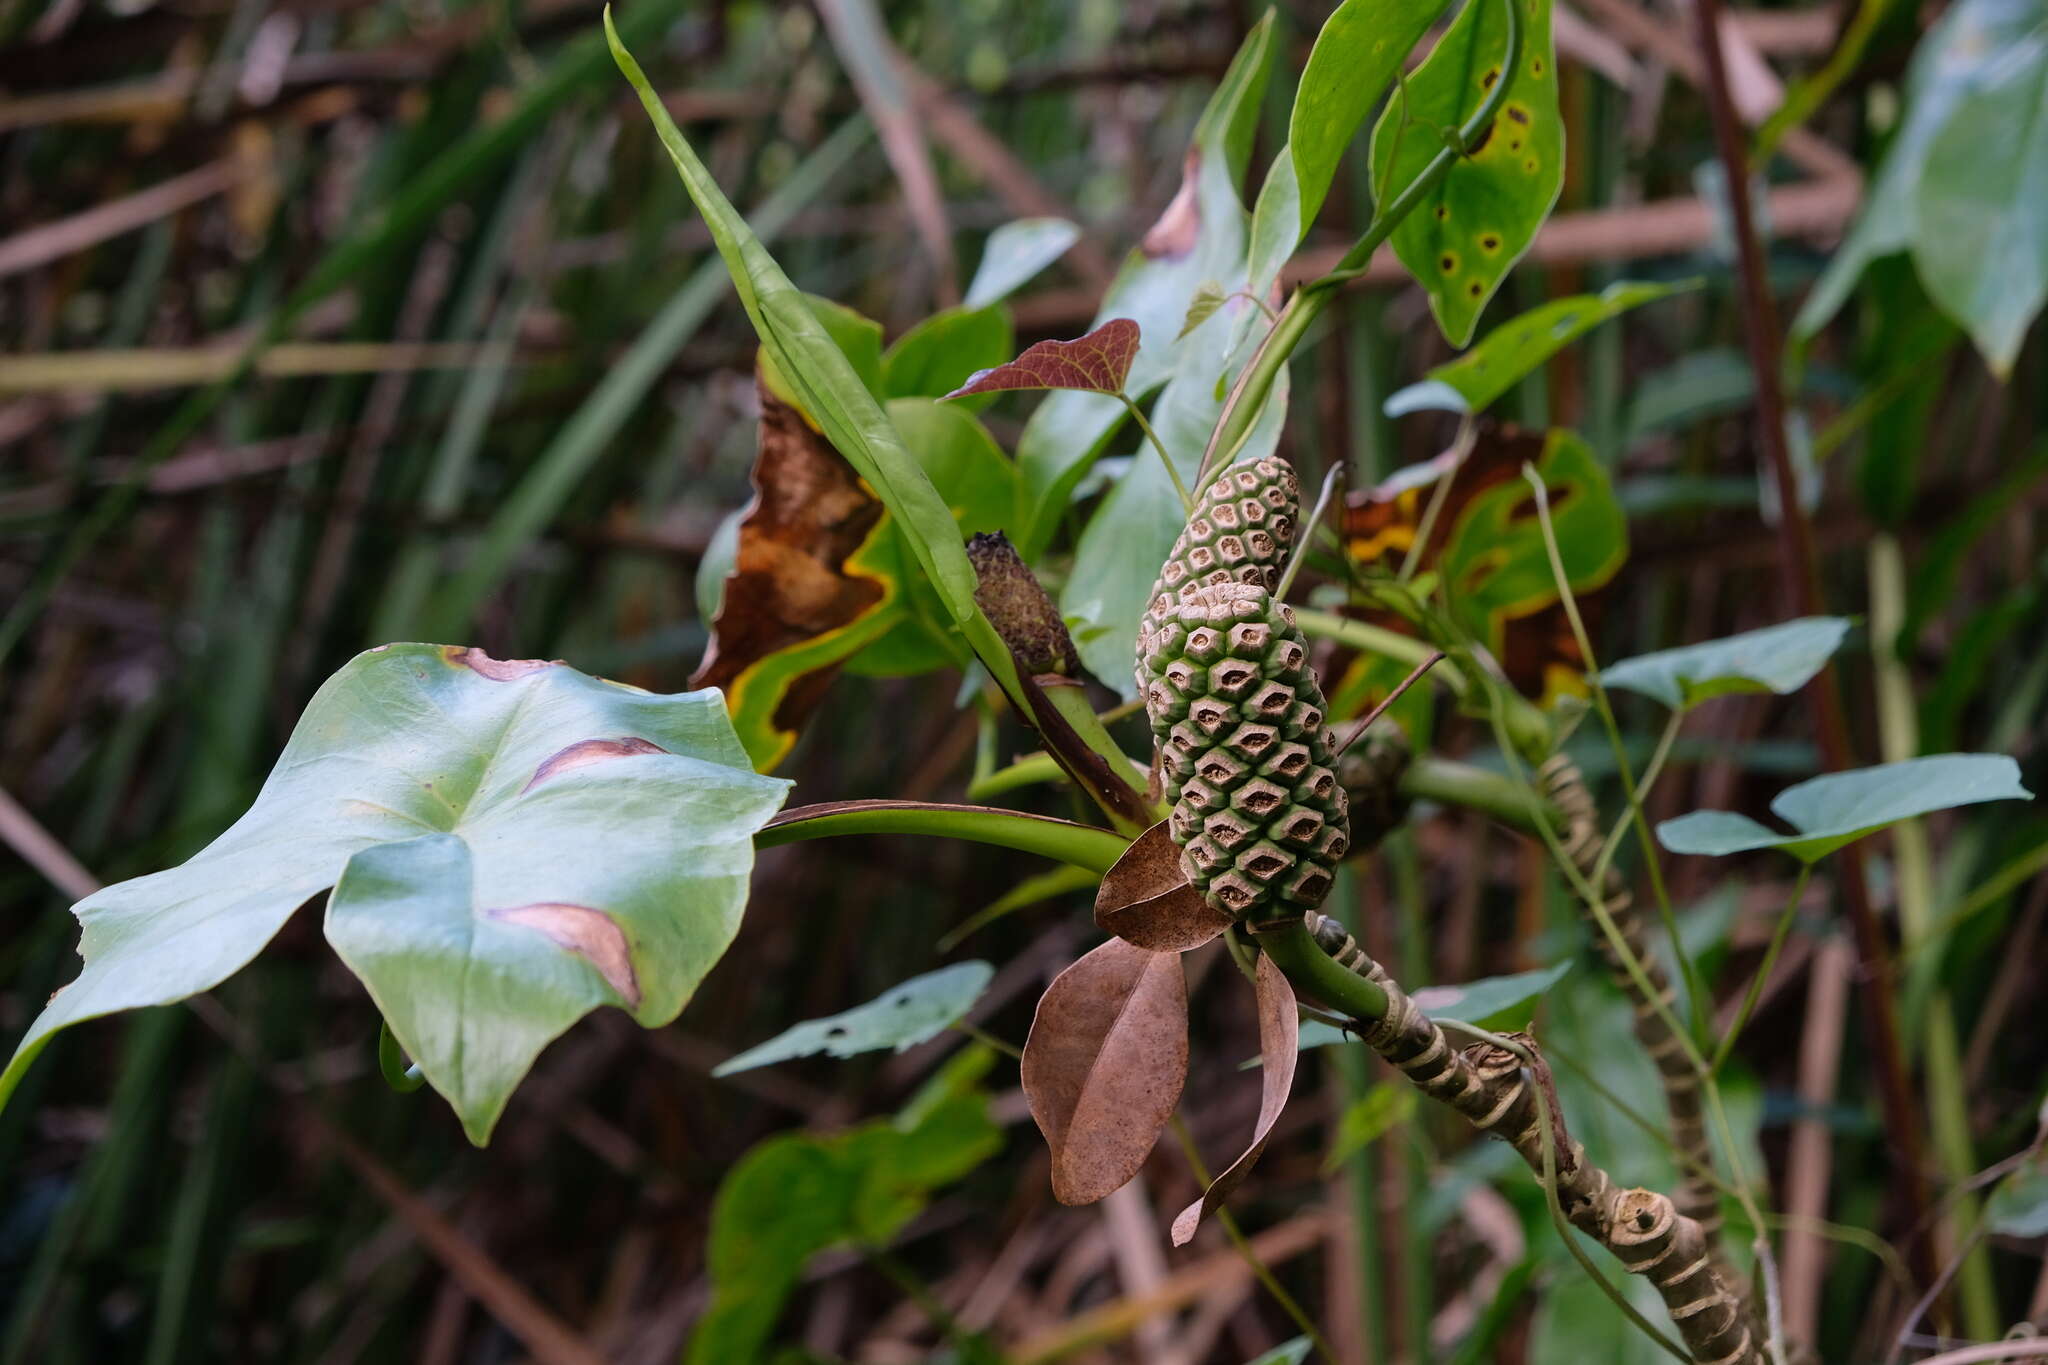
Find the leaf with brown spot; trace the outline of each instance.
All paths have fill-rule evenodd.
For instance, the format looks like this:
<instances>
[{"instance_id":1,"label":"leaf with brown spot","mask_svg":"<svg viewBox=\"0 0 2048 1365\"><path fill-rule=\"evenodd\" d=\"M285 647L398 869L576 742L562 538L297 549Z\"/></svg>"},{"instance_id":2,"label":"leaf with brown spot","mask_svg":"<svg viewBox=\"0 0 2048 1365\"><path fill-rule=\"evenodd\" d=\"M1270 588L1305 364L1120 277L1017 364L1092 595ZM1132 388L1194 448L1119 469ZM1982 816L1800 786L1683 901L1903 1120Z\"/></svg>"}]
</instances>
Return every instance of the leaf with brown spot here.
<instances>
[{"instance_id":1,"label":"leaf with brown spot","mask_svg":"<svg viewBox=\"0 0 2048 1365\"><path fill-rule=\"evenodd\" d=\"M455 1110L471 1140L483 1144L533 1060L549 1042L594 1008L618 1007L649 1028L672 1021L737 932L753 864L752 839L780 803L788 784L754 773L714 691L665 696L618 685L562 665L504 665L476 650L399 643L357 656L320 687L251 807L222 836L183 864L97 891L78 905L85 967L36 1020L0 1080L2 1100L50 1036L71 1024L127 1009L163 1005L215 987L254 957L303 903L325 900L325 937L374 1000L397 1042Z\"/></svg>"},{"instance_id":2,"label":"leaf with brown spot","mask_svg":"<svg viewBox=\"0 0 2048 1365\"><path fill-rule=\"evenodd\" d=\"M453 666L466 668L494 681L514 681L540 670L561 665L561 660L497 660L478 647L446 646L441 651L443 659Z\"/></svg>"},{"instance_id":3,"label":"leaf with brown spot","mask_svg":"<svg viewBox=\"0 0 2048 1365\"><path fill-rule=\"evenodd\" d=\"M1243 1182L1258 1161L1289 1098L1298 1061L1299 1019L1296 999L1289 981L1268 956L1260 955L1255 975L1262 1062L1262 1102L1253 1138L1245 1152L1216 1178L1201 1199L1184 1209L1174 1220L1171 1233L1174 1246L1184 1246L1193 1238L1201 1219L1225 1201Z\"/></svg>"},{"instance_id":4,"label":"leaf with brown spot","mask_svg":"<svg viewBox=\"0 0 2048 1365\"><path fill-rule=\"evenodd\" d=\"M565 949L575 953L596 967L629 1008L639 1008L641 994L626 938L616 922L603 912L587 906L554 902L546 902L484 911L486 918L534 929Z\"/></svg>"},{"instance_id":5,"label":"leaf with brown spot","mask_svg":"<svg viewBox=\"0 0 2048 1365\"><path fill-rule=\"evenodd\" d=\"M551 778L567 771L616 758L669 752L660 746L636 735L612 739L588 739L566 746L543 760L523 790L530 790Z\"/></svg>"},{"instance_id":6,"label":"leaf with brown spot","mask_svg":"<svg viewBox=\"0 0 2048 1365\"><path fill-rule=\"evenodd\" d=\"M1138 838L1103 878L1095 902L1096 925L1127 942L1155 952L1184 952L1213 940L1234 922L1231 916L1211 905L1198 889L1191 885L1180 865L1180 850L1171 837L1167 822L1161 820Z\"/></svg>"},{"instance_id":7,"label":"leaf with brown spot","mask_svg":"<svg viewBox=\"0 0 2048 1365\"><path fill-rule=\"evenodd\" d=\"M975 373L959 388L945 396L949 398L1004 391L1057 389L1112 394L1120 393L1140 345L1139 324L1127 318L1112 318L1087 334L1072 340L1047 339L1034 344L1011 362Z\"/></svg>"},{"instance_id":8,"label":"leaf with brown spot","mask_svg":"<svg viewBox=\"0 0 2048 1365\"><path fill-rule=\"evenodd\" d=\"M1150 952L1113 937L1059 974L1041 997L1024 1050L1020 1076L1030 1110L1050 1148L1053 1190L1063 1204L1087 1204L1105 1197L1129 1181L1142 1166L1176 1108L1185 1080L1188 1056L1186 982L1178 956Z\"/></svg>"}]
</instances>

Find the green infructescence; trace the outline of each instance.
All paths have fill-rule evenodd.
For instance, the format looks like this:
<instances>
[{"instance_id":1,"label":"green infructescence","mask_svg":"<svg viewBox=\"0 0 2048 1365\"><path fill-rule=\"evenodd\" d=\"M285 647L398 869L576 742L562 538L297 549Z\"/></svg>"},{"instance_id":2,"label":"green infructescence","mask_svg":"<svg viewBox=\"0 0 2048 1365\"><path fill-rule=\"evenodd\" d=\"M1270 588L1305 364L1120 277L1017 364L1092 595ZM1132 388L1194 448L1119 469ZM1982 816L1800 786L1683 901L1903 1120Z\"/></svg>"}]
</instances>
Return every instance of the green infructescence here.
<instances>
[{"instance_id":1,"label":"green infructescence","mask_svg":"<svg viewBox=\"0 0 2048 1365\"><path fill-rule=\"evenodd\" d=\"M1240 581L1274 591L1291 551L1299 518L1299 485L1292 467L1281 459L1266 457L1242 461L1223 470L1203 491L1162 568L1140 626L1136 676L1141 697L1147 694L1158 675L1150 670L1144 641L1162 625L1182 592L1199 585Z\"/></svg>"},{"instance_id":2,"label":"green infructescence","mask_svg":"<svg viewBox=\"0 0 2048 1365\"><path fill-rule=\"evenodd\" d=\"M1349 844L1348 801L1334 774L1334 741L1326 725L1326 701L1291 611L1259 583L1224 581L1184 587L1140 633L1140 677L1152 677L1144 698L1160 751L1164 794L1173 806L1168 828L1181 851L1181 870L1214 906L1237 918L1318 907Z\"/></svg>"}]
</instances>

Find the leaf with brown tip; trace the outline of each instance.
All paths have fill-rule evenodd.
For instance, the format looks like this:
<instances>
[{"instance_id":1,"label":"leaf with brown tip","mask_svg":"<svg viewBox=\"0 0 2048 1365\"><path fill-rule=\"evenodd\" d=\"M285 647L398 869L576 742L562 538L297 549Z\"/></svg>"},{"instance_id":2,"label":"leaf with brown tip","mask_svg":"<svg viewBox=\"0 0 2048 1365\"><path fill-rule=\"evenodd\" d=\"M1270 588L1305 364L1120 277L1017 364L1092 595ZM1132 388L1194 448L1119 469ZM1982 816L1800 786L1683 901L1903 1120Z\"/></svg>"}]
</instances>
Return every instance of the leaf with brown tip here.
<instances>
[{"instance_id":1,"label":"leaf with brown tip","mask_svg":"<svg viewBox=\"0 0 2048 1365\"><path fill-rule=\"evenodd\" d=\"M1299 1018L1295 996L1288 979L1264 954L1258 960L1255 981L1260 1028L1263 1085L1261 1109L1252 1141L1244 1153L1215 1179L1201 1199L1184 1209L1171 1226L1174 1246L1184 1246L1192 1239L1201 1219L1222 1203L1245 1179L1256 1164L1290 1096L1298 1057Z\"/></svg>"},{"instance_id":2,"label":"leaf with brown tip","mask_svg":"<svg viewBox=\"0 0 2048 1365\"><path fill-rule=\"evenodd\" d=\"M1156 823L1130 845L1101 881L1095 903L1096 924L1127 942L1155 952L1184 952L1213 940L1234 922L1231 916L1213 906L1189 881L1180 865L1180 851L1172 841L1167 821Z\"/></svg>"},{"instance_id":3,"label":"leaf with brown tip","mask_svg":"<svg viewBox=\"0 0 2048 1365\"><path fill-rule=\"evenodd\" d=\"M1140 347L1140 325L1128 318L1112 318L1087 334L1071 340L1048 339L1034 344L1012 361L971 375L964 385L945 396L949 398L1011 390L1063 389L1112 394L1120 393Z\"/></svg>"},{"instance_id":4,"label":"leaf with brown tip","mask_svg":"<svg viewBox=\"0 0 2048 1365\"><path fill-rule=\"evenodd\" d=\"M1060 1202L1072 1205L1095 1202L1120 1188L1138 1172L1175 1109L1185 1080L1188 1057L1186 983L1177 955L1150 952L1113 937L1056 976L1040 1000L1024 1050L1020 1073L1029 1108L1050 1148L1053 1190Z\"/></svg>"}]
</instances>

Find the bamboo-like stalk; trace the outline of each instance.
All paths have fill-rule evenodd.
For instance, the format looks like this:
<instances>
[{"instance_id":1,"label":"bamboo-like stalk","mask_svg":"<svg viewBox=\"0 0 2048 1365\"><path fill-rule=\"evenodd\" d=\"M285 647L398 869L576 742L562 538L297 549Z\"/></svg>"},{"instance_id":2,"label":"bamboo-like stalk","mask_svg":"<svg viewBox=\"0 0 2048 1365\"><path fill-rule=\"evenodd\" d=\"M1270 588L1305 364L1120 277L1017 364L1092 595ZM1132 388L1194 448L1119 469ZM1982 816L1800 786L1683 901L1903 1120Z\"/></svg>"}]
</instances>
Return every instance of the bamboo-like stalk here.
<instances>
[{"instance_id":1,"label":"bamboo-like stalk","mask_svg":"<svg viewBox=\"0 0 2048 1365\"><path fill-rule=\"evenodd\" d=\"M1647 1278L1664 1302L1686 1351L1701 1365L1762 1365L1766 1358L1739 1288L1714 1254L1708 1232L1659 1191L1619 1187L1569 1133L1554 1103L1539 1098L1539 1086L1548 1087L1536 1041L1526 1033L1508 1037L1531 1060L1489 1041L1457 1048L1385 971L1331 921L1312 917L1341 935L1340 961L1327 952L1304 919L1280 919L1253 926L1259 944L1296 986L1353 1019L1364 1042L1391 1063L1426 1095L1456 1110L1482 1132L1508 1142L1542 1182L1547 1179L1567 1220L1614 1255L1627 1271Z\"/></svg>"},{"instance_id":2,"label":"bamboo-like stalk","mask_svg":"<svg viewBox=\"0 0 2048 1365\"><path fill-rule=\"evenodd\" d=\"M1612 866L1600 867L1603 835L1597 811L1577 765L1566 755L1558 752L1539 769L1539 787L1562 814L1562 851L1597 890L1624 945L1639 965L1651 992L1646 996L1590 907L1581 903L1582 914L1591 929L1594 948L1613 981L1631 1001L1634 1033L1655 1066L1665 1095L1670 1137L1681 1164L1681 1181L1672 1199L1680 1212L1701 1224L1711 1244L1723 1224L1719 1198L1712 1177L1713 1159L1700 1092L1701 1078L1669 1021L1676 992L1662 963L1650 950L1643 922L1626 882Z\"/></svg>"}]
</instances>

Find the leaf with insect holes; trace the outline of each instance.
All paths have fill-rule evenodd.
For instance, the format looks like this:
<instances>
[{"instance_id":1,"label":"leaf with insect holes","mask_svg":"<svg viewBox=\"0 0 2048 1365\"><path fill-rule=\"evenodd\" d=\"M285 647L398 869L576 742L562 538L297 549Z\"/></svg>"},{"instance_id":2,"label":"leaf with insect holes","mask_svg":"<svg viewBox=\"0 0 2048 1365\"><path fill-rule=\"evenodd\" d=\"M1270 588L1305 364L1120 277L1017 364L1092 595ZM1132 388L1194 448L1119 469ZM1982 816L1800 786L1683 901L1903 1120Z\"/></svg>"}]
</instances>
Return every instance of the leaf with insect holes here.
<instances>
[{"instance_id":1,"label":"leaf with insect holes","mask_svg":"<svg viewBox=\"0 0 2048 1365\"><path fill-rule=\"evenodd\" d=\"M1484 409L1563 348L1602 323L1640 305L1697 288L1700 282L1692 280L1668 285L1644 282L1618 281L1596 295L1578 295L1548 302L1498 326L1462 357L1429 371L1423 380L1394 392L1382 405L1388 418L1426 410L1476 413Z\"/></svg>"},{"instance_id":2,"label":"leaf with insect holes","mask_svg":"<svg viewBox=\"0 0 2048 1365\"><path fill-rule=\"evenodd\" d=\"M1120 394L1140 345L1139 324L1127 318L1112 318L1083 336L1070 340L1047 339L1034 344L1013 360L972 374L963 385L944 396L948 398L1015 390L1072 390L1105 394Z\"/></svg>"},{"instance_id":3,"label":"leaf with insect holes","mask_svg":"<svg viewBox=\"0 0 2048 1365\"><path fill-rule=\"evenodd\" d=\"M2021 784L2019 766L2007 755L1945 753L1817 777L1785 789L1771 803L1772 812L1797 832L1787 836L1739 813L1699 810L1661 823L1655 828L1660 842L1672 852L1715 856L1765 848L1779 849L1809 864L1844 846L1896 822L1950 808L1998 800L2031 800L2033 794Z\"/></svg>"},{"instance_id":4,"label":"leaf with insect holes","mask_svg":"<svg viewBox=\"0 0 2048 1365\"><path fill-rule=\"evenodd\" d=\"M1534 238L1562 189L1565 153L1552 39L1550 0L1471 0L1450 25L1429 55L1388 100L1371 140L1373 194L1384 205L1410 185L1445 146L1438 131L1457 129L1482 106L1501 73L1509 24L1504 4L1515 5L1521 39L1521 52L1496 117L1418 205L1394 227L1390 241L1399 259L1424 287L1441 330L1453 346L1467 345L1487 302Z\"/></svg>"},{"instance_id":5,"label":"leaf with insect holes","mask_svg":"<svg viewBox=\"0 0 2048 1365\"><path fill-rule=\"evenodd\" d=\"M1785 695L1798 691L1824 668L1850 630L1851 622L1843 618L1810 616L1704 643L1650 653L1616 663L1602 670L1599 678L1607 688L1619 688L1650 697L1675 710L1684 710L1724 694L1769 692Z\"/></svg>"},{"instance_id":6,"label":"leaf with insect holes","mask_svg":"<svg viewBox=\"0 0 2048 1365\"><path fill-rule=\"evenodd\" d=\"M1168 822L1160 820L1135 840L1101 881L1095 903L1096 925L1130 943L1155 952L1184 952L1213 940L1235 921L1210 903L1203 893L1191 884L1181 867L1179 847L1173 841Z\"/></svg>"},{"instance_id":7,"label":"leaf with insect holes","mask_svg":"<svg viewBox=\"0 0 2048 1365\"><path fill-rule=\"evenodd\" d=\"M587 676L559 663L492 659L474 649L403 643L367 652L344 665L314 696L251 808L223 835L181 866L109 887L78 904L86 966L33 1024L0 1083L3 1096L55 1030L115 1011L169 1003L214 987L252 959L301 904L329 889L324 930L339 956L363 981L399 1042L481 1145L540 1049L592 1008L615 1005L649 1028L671 1022L734 937L746 897L754 836L780 804L788 783L754 774L714 690L664 696Z\"/></svg>"},{"instance_id":8,"label":"leaf with insect holes","mask_svg":"<svg viewBox=\"0 0 2048 1365\"><path fill-rule=\"evenodd\" d=\"M1053 1191L1062 1204L1085 1204L1099 1201L1129 1181L1143 1164L1176 1108L1185 1080L1188 1055L1186 982L1178 955L1149 952L1113 937L1058 974L1041 998L1022 1054L1021 1079L1030 1111L1050 1149Z\"/></svg>"},{"instance_id":9,"label":"leaf with insect holes","mask_svg":"<svg viewBox=\"0 0 2048 1365\"><path fill-rule=\"evenodd\" d=\"M1243 1154L1212 1181L1204 1195L1181 1212L1172 1224L1171 1237L1174 1246L1184 1246L1193 1238L1201 1219L1222 1204L1244 1181L1258 1161L1291 1094L1299 1053L1299 1014L1296 998L1288 979L1269 957L1261 954L1254 974L1262 1060L1262 1101L1252 1141Z\"/></svg>"},{"instance_id":10,"label":"leaf with insect holes","mask_svg":"<svg viewBox=\"0 0 2048 1365\"><path fill-rule=\"evenodd\" d=\"M963 1018L993 977L993 968L987 962L967 960L901 982L873 1000L839 1014L798 1023L777 1036L721 1063L711 1074L721 1077L784 1061L826 1053L839 1059L889 1047L900 1052L934 1037Z\"/></svg>"}]
</instances>

